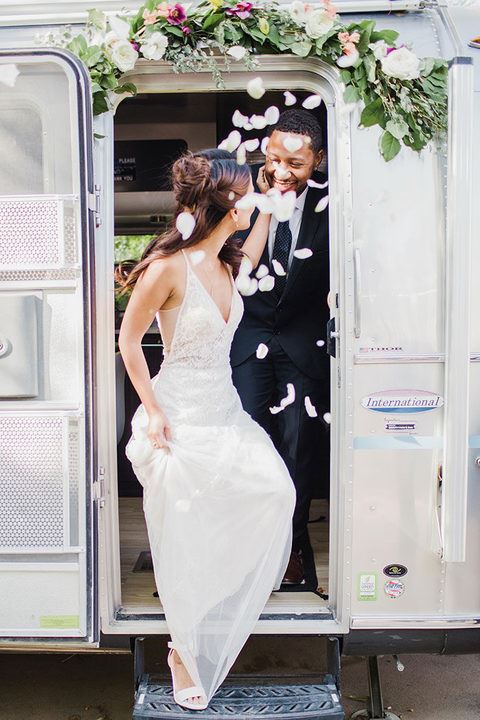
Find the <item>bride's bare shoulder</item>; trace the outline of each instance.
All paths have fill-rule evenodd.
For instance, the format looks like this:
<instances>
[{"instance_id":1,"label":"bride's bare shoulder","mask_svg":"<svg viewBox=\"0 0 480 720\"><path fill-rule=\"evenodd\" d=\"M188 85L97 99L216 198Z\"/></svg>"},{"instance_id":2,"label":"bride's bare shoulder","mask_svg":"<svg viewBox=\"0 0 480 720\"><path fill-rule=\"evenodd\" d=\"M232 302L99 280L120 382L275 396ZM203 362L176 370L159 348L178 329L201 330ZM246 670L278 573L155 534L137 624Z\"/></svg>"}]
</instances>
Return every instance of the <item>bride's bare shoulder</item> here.
<instances>
[{"instance_id":1,"label":"bride's bare shoulder","mask_svg":"<svg viewBox=\"0 0 480 720\"><path fill-rule=\"evenodd\" d=\"M169 279L171 281L175 281L175 279L182 277L185 271L185 261L181 252L179 250L178 252L156 258L149 265L145 274L151 280Z\"/></svg>"}]
</instances>

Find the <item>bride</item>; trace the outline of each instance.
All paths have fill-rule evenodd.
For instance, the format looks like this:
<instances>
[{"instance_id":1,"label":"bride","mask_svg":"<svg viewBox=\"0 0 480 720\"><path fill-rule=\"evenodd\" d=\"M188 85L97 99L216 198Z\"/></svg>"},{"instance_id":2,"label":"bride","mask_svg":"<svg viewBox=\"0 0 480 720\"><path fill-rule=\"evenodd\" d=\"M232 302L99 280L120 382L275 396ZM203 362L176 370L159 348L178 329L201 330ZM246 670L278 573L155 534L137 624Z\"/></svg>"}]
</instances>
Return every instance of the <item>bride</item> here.
<instances>
[{"instance_id":1,"label":"bride","mask_svg":"<svg viewBox=\"0 0 480 720\"><path fill-rule=\"evenodd\" d=\"M229 348L243 311L243 301L234 283L243 254L249 257L254 267L258 264L267 238L270 216L260 214L241 251L232 237L236 231L248 229L252 210L236 207L237 201L254 189L248 165L239 165L233 160L187 155L176 161L172 171L177 223L148 245L140 262L127 273L120 271L122 286L133 290L121 327L119 346L128 373L142 402L132 421L132 435L126 451L144 491L144 508L157 586L171 637L168 662L172 672L174 700L185 708L203 710L225 677L254 627L272 590L279 585L289 559L295 492L289 473L265 431L244 411L231 379ZM164 360L158 373L151 381L140 341L156 315L164 344ZM185 241L177 228L179 213L189 213L196 223Z\"/></svg>"}]
</instances>

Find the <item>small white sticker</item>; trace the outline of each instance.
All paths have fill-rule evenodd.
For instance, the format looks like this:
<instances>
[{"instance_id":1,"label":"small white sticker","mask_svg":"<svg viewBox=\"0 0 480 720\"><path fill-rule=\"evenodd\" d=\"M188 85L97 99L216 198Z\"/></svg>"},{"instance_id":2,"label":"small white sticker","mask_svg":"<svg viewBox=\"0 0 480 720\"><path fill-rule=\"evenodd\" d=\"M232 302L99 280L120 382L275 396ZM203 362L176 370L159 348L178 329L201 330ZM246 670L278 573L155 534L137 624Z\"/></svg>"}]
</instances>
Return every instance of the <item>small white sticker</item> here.
<instances>
[{"instance_id":1,"label":"small white sticker","mask_svg":"<svg viewBox=\"0 0 480 720\"><path fill-rule=\"evenodd\" d=\"M358 595L358 600L363 601L374 601L377 599L376 584L376 574L372 573L366 574L359 574Z\"/></svg>"},{"instance_id":2,"label":"small white sticker","mask_svg":"<svg viewBox=\"0 0 480 720\"><path fill-rule=\"evenodd\" d=\"M402 422L396 421L386 420L385 425L385 429L387 432L404 433L414 433L416 430L416 422Z\"/></svg>"},{"instance_id":3,"label":"small white sticker","mask_svg":"<svg viewBox=\"0 0 480 720\"><path fill-rule=\"evenodd\" d=\"M404 583L398 580L387 580L384 585L384 590L386 595L391 598L397 598L401 596L405 592L405 587Z\"/></svg>"}]
</instances>

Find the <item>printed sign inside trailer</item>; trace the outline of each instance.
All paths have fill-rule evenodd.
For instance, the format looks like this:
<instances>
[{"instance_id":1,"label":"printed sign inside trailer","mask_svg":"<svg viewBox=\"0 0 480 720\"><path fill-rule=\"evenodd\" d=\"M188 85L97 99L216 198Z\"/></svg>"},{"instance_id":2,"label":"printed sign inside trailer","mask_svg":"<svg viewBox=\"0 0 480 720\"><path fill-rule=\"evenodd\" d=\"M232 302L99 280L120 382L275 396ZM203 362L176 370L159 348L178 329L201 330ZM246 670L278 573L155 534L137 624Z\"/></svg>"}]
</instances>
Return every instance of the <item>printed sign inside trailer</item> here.
<instances>
[{"instance_id":1,"label":"printed sign inside trailer","mask_svg":"<svg viewBox=\"0 0 480 720\"><path fill-rule=\"evenodd\" d=\"M361 405L366 409L378 412L399 413L412 413L423 412L437 409L443 406L444 402L442 397L438 394L430 391L405 389L401 390L390 390L374 392L362 398Z\"/></svg>"}]
</instances>

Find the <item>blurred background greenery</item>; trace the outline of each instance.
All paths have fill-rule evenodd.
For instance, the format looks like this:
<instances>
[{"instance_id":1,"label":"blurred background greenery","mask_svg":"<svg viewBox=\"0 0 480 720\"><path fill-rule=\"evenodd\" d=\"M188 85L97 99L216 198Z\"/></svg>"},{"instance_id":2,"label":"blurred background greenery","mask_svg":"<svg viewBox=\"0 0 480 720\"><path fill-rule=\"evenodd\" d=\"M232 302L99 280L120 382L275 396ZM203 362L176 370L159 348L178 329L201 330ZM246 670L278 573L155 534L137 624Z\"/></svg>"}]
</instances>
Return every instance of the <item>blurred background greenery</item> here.
<instances>
[{"instance_id":1,"label":"blurred background greenery","mask_svg":"<svg viewBox=\"0 0 480 720\"><path fill-rule=\"evenodd\" d=\"M120 263L127 261L138 261L142 255L143 251L146 246L154 236L152 235L120 235L114 237L114 257L115 267ZM115 307L117 312L123 312L125 309L132 291L121 293L120 288L116 288L115 297Z\"/></svg>"}]
</instances>

